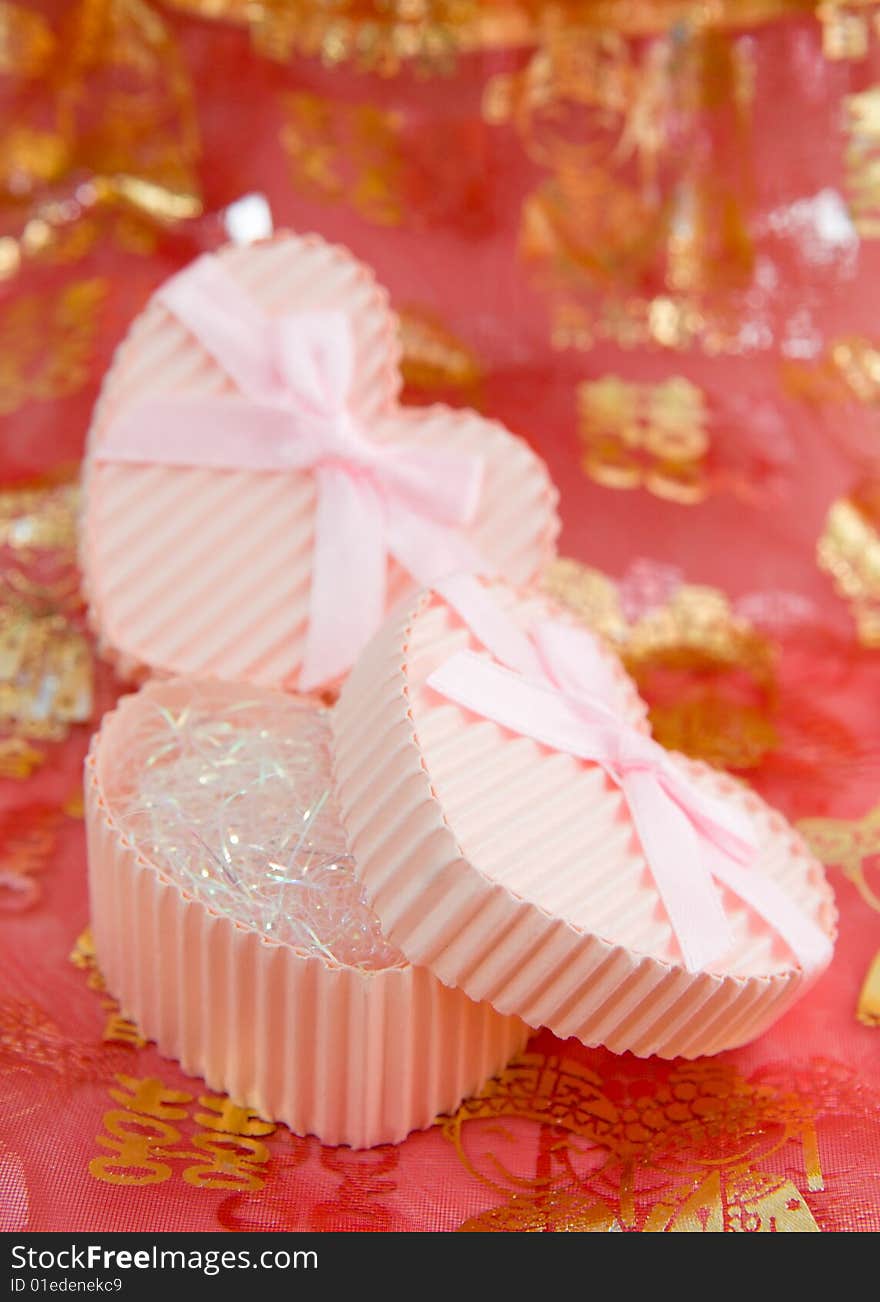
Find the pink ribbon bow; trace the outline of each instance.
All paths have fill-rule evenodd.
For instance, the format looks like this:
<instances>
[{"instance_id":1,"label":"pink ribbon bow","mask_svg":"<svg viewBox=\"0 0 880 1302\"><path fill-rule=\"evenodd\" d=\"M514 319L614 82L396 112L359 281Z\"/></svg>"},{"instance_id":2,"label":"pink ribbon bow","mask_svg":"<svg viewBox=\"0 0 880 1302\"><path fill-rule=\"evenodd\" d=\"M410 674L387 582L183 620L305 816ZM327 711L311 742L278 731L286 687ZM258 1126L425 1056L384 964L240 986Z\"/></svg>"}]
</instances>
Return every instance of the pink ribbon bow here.
<instances>
[{"instance_id":1,"label":"pink ribbon bow","mask_svg":"<svg viewBox=\"0 0 880 1302\"><path fill-rule=\"evenodd\" d=\"M454 572L487 572L487 565L460 530L474 519L481 492L482 460L449 451L370 441L350 406L355 366L355 349L349 317L338 311L311 311L270 318L234 281L217 258L206 254L165 286L157 296L219 364L238 389L237 395L160 397L137 402L118 415L96 455L101 461L273 472L312 470L318 487L308 633L299 682L304 691L333 680L348 669L385 614L388 553L423 587Z\"/></svg>"},{"instance_id":2,"label":"pink ribbon bow","mask_svg":"<svg viewBox=\"0 0 880 1302\"><path fill-rule=\"evenodd\" d=\"M708 793L659 744L625 720L622 688L593 637L572 625L547 621L525 634L475 579L457 575L435 586L494 659L467 650L452 656L427 679L429 686L448 699L481 716L551 748L600 765L623 792L644 853L688 970L700 971L726 954L734 941L717 884L735 893L784 940L806 973L814 973L826 965L832 945L822 929L768 877L755 870L756 848L751 820L743 810Z\"/></svg>"}]
</instances>

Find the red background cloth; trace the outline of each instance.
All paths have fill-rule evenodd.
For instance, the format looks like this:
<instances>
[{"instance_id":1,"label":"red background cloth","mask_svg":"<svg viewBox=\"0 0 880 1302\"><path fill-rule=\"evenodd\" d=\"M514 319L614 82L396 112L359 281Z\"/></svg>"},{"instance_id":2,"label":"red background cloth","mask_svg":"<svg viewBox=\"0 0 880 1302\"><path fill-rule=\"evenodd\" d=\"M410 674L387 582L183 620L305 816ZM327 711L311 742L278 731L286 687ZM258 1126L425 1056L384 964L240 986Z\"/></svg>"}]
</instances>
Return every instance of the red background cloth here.
<instances>
[{"instance_id":1,"label":"red background cloth","mask_svg":"<svg viewBox=\"0 0 880 1302\"><path fill-rule=\"evenodd\" d=\"M0 935L0 1225L9 1229L880 1230L880 969L868 976L879 947L880 664L870 623L871 575L853 583L846 602L815 560L821 538L832 561L858 524L858 556L870 555L880 370L874 277L880 264L873 151L880 138L880 55L868 5L858 32L806 14L729 30L679 24L670 36L538 25L519 49L497 44L445 61L461 32L436 26L439 54L393 66L405 19L356 25L370 5L343 5L336 29L308 4L269 5L249 28L233 0L217 22L193 16L198 4L46 3L5 5L0 50L0 452L3 585L0 589ZM100 377L127 324L156 284L195 253L224 239L227 205L255 190L268 198L276 225L319 230L373 263L403 315L408 400L475 404L532 441L562 489L563 553L592 568L557 571L553 583L606 622L650 702L661 739L734 768L802 825L829 866L842 917L835 963L808 998L751 1048L690 1064L620 1057L537 1034L524 1058L455 1115L399 1145L362 1153L329 1149L251 1116L143 1045L103 990L88 947L85 848L77 794L88 735L118 688L100 665L89 723L35 722L33 683L23 685L13 634L24 625L44 700L73 669L61 652L80 636L67 493L52 486L75 471Z\"/></svg>"}]
</instances>

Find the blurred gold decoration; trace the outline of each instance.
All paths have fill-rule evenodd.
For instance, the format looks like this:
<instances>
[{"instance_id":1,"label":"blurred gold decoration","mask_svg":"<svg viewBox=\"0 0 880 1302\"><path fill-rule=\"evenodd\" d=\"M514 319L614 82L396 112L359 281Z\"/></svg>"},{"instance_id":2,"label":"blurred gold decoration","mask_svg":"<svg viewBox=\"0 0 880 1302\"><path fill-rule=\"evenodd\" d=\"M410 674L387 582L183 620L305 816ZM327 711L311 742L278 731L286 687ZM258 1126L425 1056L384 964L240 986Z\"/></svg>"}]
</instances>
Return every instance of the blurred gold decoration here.
<instances>
[{"instance_id":1,"label":"blurred gold decoration","mask_svg":"<svg viewBox=\"0 0 880 1302\"><path fill-rule=\"evenodd\" d=\"M463 1223L461 1230L523 1232L638 1230L645 1232L819 1231L806 1199L788 1174L778 1174L778 1154L797 1146L804 1186L814 1192L825 1188L816 1135L817 1106L806 1091L814 1083L819 1100L826 1089L820 1069L800 1087L765 1076L745 1077L729 1064L712 1059L672 1065L668 1072L650 1079L622 1064L600 1074L571 1058L526 1052L440 1124L466 1170L505 1201ZM540 1126L530 1151L515 1123L521 1118Z\"/></svg>"},{"instance_id":2,"label":"blurred gold decoration","mask_svg":"<svg viewBox=\"0 0 880 1302\"><path fill-rule=\"evenodd\" d=\"M610 375L598 380L582 382L578 388L579 434L582 446L581 466L591 479L605 486L624 489L643 487L657 496L682 503L697 503L707 495L706 458L710 444L708 411L704 392L681 376L653 384L637 384Z\"/></svg>"},{"instance_id":3,"label":"blurred gold decoration","mask_svg":"<svg viewBox=\"0 0 880 1302\"><path fill-rule=\"evenodd\" d=\"M823 54L830 61L859 61L867 57L870 41L869 10L875 8L875 0L828 0L818 4L816 12L822 26Z\"/></svg>"},{"instance_id":4,"label":"blurred gold decoration","mask_svg":"<svg viewBox=\"0 0 880 1302\"><path fill-rule=\"evenodd\" d=\"M68 396L80 390L91 376L95 343L99 333L100 317L108 292L105 279L95 277L71 282L57 289L19 295L0 306L0 415L10 414L31 401L47 401Z\"/></svg>"},{"instance_id":5,"label":"blurred gold decoration","mask_svg":"<svg viewBox=\"0 0 880 1302\"><path fill-rule=\"evenodd\" d=\"M30 552L36 549L64 549L72 554L76 547L76 515L79 505L79 490L74 484L63 484L54 489L34 489L0 490L0 548L9 547L19 552Z\"/></svg>"},{"instance_id":6,"label":"blurred gold decoration","mask_svg":"<svg viewBox=\"0 0 880 1302\"><path fill-rule=\"evenodd\" d=\"M545 590L576 612L613 644L648 704L653 732L662 744L722 768L745 769L756 767L779 742L774 720L778 701L776 652L772 642L746 619L733 612L725 595L713 588L682 584L659 605L632 620L626 619L610 579L566 557L550 564L542 580Z\"/></svg>"},{"instance_id":7,"label":"blurred gold decoration","mask_svg":"<svg viewBox=\"0 0 880 1302\"><path fill-rule=\"evenodd\" d=\"M62 484L41 488L0 491L0 729L17 739L56 740L65 736L71 723L87 720L92 713L92 653L79 621L82 605L76 563L76 516L79 495L74 485Z\"/></svg>"},{"instance_id":8,"label":"blurred gold decoration","mask_svg":"<svg viewBox=\"0 0 880 1302\"><path fill-rule=\"evenodd\" d=\"M0 814L0 913L21 911L34 904L41 894L40 878L56 845L58 827L63 815L60 809L43 805L17 805Z\"/></svg>"},{"instance_id":9,"label":"blurred gold decoration","mask_svg":"<svg viewBox=\"0 0 880 1302\"><path fill-rule=\"evenodd\" d=\"M54 34L47 19L40 14L21 5L1 0L0 5L0 73L28 79L35 78L43 74L55 50L56 43Z\"/></svg>"},{"instance_id":10,"label":"blurred gold decoration","mask_svg":"<svg viewBox=\"0 0 880 1302\"><path fill-rule=\"evenodd\" d=\"M25 780L44 763L46 758L45 752L36 748L25 738L16 736L8 737L0 737L0 779Z\"/></svg>"},{"instance_id":11,"label":"blurred gold decoration","mask_svg":"<svg viewBox=\"0 0 880 1302\"><path fill-rule=\"evenodd\" d=\"M280 131L280 141L289 159L292 185L305 197L322 201L346 203L368 220L380 225L398 225L404 215L399 183L402 164L399 141L402 119L399 113L366 104L347 104L304 91L283 93L281 100L284 121Z\"/></svg>"},{"instance_id":12,"label":"blurred gold decoration","mask_svg":"<svg viewBox=\"0 0 880 1302\"><path fill-rule=\"evenodd\" d=\"M560 557L550 563L542 577L542 587L554 599L567 606L593 629L601 634L617 647L623 646L627 633L627 622L622 612L617 588L611 579L601 572L590 568L570 558Z\"/></svg>"},{"instance_id":13,"label":"blurred gold decoration","mask_svg":"<svg viewBox=\"0 0 880 1302\"><path fill-rule=\"evenodd\" d=\"M199 154L197 117L188 75L163 18L144 0L79 0L39 45L39 73L46 87L31 120L18 115L0 130L0 188L5 189L11 219L22 212L17 231L8 229L0 238L0 278L12 276L26 259L70 260L94 244L109 213L112 238L128 250L153 251L156 226L200 214L201 204L195 167ZM2 14L18 7L6 5L0 11L0 63L5 28L20 26L20 18ZM15 68L16 76L28 76L32 63ZM32 203L36 190L51 189Z\"/></svg>"},{"instance_id":14,"label":"blurred gold decoration","mask_svg":"<svg viewBox=\"0 0 880 1302\"><path fill-rule=\"evenodd\" d=\"M724 297L751 284L755 255L747 223L752 187L748 169L754 77L752 48L700 23L697 9L692 22L647 43L628 40L612 27L605 31L561 25L549 33L524 69L489 79L482 108L487 122L514 125L530 157L550 174L522 204L520 254L550 298L555 346L589 348L597 338L611 338L624 347L649 344L680 350L698 343L709 352L742 351L742 311ZM705 149L690 149L685 142L698 125L713 141L713 166L704 165Z\"/></svg>"},{"instance_id":15,"label":"blurred gold decoration","mask_svg":"<svg viewBox=\"0 0 880 1302\"><path fill-rule=\"evenodd\" d=\"M880 481L872 480L861 485L851 494L834 502L828 513L823 531L817 545L818 565L831 576L835 589L847 601L854 619L859 640L866 647L880 647Z\"/></svg>"},{"instance_id":16,"label":"blurred gold decoration","mask_svg":"<svg viewBox=\"0 0 880 1302\"><path fill-rule=\"evenodd\" d=\"M13 728L18 735L39 739L57 740L65 736L71 723L88 720L92 710L92 658L87 639L59 613L36 613L21 605L18 609L0 598L0 728Z\"/></svg>"},{"instance_id":17,"label":"blurred gold decoration","mask_svg":"<svg viewBox=\"0 0 880 1302\"><path fill-rule=\"evenodd\" d=\"M823 354L807 363L790 361L782 362L781 377L786 391L792 396L819 406L831 403L856 402L880 410L880 347L873 341L862 336L848 336L832 341Z\"/></svg>"},{"instance_id":18,"label":"blurred gold decoration","mask_svg":"<svg viewBox=\"0 0 880 1302\"><path fill-rule=\"evenodd\" d=\"M843 101L844 113L843 127L846 139L844 154L845 188L853 223L860 236L870 239L880 237L880 86L872 86L866 90L846 96Z\"/></svg>"},{"instance_id":19,"label":"blurred gold decoration","mask_svg":"<svg viewBox=\"0 0 880 1302\"><path fill-rule=\"evenodd\" d=\"M465 393L474 393L483 378L483 371L477 355L450 331L433 312L410 306L399 312L400 340L402 349L401 370L405 386L421 390L455 389Z\"/></svg>"},{"instance_id":20,"label":"blurred gold decoration","mask_svg":"<svg viewBox=\"0 0 880 1302\"><path fill-rule=\"evenodd\" d=\"M655 36L686 25L713 31L745 31L786 16L814 13L821 8L836 8L813 0L589 0L561 5L555 0L335 0L331 3L317 3L313 0L164 0L165 6L207 20L218 20L248 27L255 50L282 63L295 54L318 58L328 67L347 62L359 69L388 77L413 64L422 73L447 73L457 56L479 50L530 48L558 30L602 30L637 38Z\"/></svg>"}]
</instances>

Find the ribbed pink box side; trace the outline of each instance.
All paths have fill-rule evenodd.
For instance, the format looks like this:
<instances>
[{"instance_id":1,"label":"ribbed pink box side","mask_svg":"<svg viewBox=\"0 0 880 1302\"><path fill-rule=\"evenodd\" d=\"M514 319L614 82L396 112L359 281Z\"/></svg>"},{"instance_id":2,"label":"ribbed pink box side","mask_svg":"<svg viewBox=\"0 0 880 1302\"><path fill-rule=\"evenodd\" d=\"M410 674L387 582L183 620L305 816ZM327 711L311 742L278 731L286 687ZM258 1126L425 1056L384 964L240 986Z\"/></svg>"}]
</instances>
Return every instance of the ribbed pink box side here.
<instances>
[{"instance_id":1,"label":"ribbed pink box side","mask_svg":"<svg viewBox=\"0 0 880 1302\"><path fill-rule=\"evenodd\" d=\"M268 1118L284 1122L298 1134L315 1134L325 1143L365 1147L398 1141L453 1109L524 1046L528 1032L523 1024L442 985L429 971L409 965L377 972L330 966L320 959L262 939L257 932L216 914L161 877L122 836L102 795L97 759L108 729L122 728L134 696L109 717L93 743L86 769L86 806L92 922L97 959L110 991L147 1037L186 1070Z\"/></svg>"}]
</instances>

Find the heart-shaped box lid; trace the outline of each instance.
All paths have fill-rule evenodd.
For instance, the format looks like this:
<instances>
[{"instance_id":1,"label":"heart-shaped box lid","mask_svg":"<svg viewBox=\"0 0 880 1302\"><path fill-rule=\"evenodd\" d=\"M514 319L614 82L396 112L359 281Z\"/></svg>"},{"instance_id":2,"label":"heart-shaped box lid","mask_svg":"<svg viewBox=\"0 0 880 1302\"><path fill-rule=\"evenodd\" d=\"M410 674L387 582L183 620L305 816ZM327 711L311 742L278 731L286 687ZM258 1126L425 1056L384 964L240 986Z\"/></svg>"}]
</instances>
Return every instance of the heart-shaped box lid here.
<instances>
[{"instance_id":1,"label":"heart-shaped box lid","mask_svg":"<svg viewBox=\"0 0 880 1302\"><path fill-rule=\"evenodd\" d=\"M398 322L372 272L345 250L313 236L286 235L246 247L228 247L201 258L163 286L132 325L105 380L87 443L81 558L92 618L104 648L127 676L190 674L308 691L336 684L397 598L454 569L480 570L528 583L552 556L558 528L556 493L543 463L520 438L471 410L400 407Z\"/></svg>"},{"instance_id":2,"label":"heart-shaped box lid","mask_svg":"<svg viewBox=\"0 0 880 1302\"><path fill-rule=\"evenodd\" d=\"M406 600L374 638L345 684L333 713L337 797L361 880L386 936L413 963L428 966L443 982L537 1026L617 1051L690 1057L730 1048L752 1039L789 1007L830 960L837 918L822 868L784 818L732 777L666 751L651 740L643 704L618 662L588 631L537 592L461 579Z\"/></svg>"}]
</instances>

